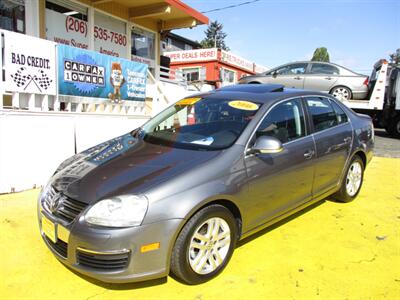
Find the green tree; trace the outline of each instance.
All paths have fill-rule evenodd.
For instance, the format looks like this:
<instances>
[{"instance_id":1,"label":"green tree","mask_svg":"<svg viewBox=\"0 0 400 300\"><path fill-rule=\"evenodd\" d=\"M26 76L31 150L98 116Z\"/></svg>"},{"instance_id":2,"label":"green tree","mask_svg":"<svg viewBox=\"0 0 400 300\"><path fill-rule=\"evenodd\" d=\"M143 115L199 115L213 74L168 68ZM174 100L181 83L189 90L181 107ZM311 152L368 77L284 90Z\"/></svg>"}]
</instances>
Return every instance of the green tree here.
<instances>
[{"instance_id":1,"label":"green tree","mask_svg":"<svg viewBox=\"0 0 400 300\"><path fill-rule=\"evenodd\" d=\"M229 51L229 47L225 44L225 39L228 35L221 29L223 29L223 25L216 20L216 21L211 22L206 31L204 32L206 36L200 43L201 44L203 48L214 48L214 47L228 51Z\"/></svg>"},{"instance_id":2,"label":"green tree","mask_svg":"<svg viewBox=\"0 0 400 300\"><path fill-rule=\"evenodd\" d=\"M311 61L315 61L330 62L330 59L329 54L326 47L318 47L320 48L316 48L316 50L315 50L312 58Z\"/></svg>"}]
</instances>

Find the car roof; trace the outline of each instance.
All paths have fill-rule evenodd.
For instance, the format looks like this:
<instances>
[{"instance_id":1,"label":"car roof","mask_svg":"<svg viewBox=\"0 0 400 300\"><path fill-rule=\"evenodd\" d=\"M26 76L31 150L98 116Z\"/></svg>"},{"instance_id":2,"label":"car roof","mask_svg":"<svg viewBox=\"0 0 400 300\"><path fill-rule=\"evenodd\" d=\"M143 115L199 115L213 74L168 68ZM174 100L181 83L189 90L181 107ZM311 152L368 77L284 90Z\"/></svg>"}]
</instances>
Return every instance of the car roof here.
<instances>
[{"instance_id":1,"label":"car roof","mask_svg":"<svg viewBox=\"0 0 400 300\"><path fill-rule=\"evenodd\" d=\"M299 89L293 89L285 88L284 85L276 84L238 84L221 88L210 92L194 95L196 97L208 98L217 99L248 100L252 100L263 104L268 103L273 103L282 99L294 97L299 96L316 95L325 96L329 96L328 94L315 91L311 91Z\"/></svg>"}]
</instances>

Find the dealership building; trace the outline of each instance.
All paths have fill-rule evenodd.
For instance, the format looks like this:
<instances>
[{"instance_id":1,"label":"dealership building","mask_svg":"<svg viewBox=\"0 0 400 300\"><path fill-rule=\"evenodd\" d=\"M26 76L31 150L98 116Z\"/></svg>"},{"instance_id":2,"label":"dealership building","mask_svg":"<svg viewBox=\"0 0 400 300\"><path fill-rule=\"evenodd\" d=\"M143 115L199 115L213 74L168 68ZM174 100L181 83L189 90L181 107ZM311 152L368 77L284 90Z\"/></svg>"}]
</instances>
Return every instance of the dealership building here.
<instances>
[{"instance_id":1,"label":"dealership building","mask_svg":"<svg viewBox=\"0 0 400 300\"><path fill-rule=\"evenodd\" d=\"M146 102L138 103L128 102L123 106L129 106L130 113L142 111L142 107L147 107L147 114L151 114L151 107L154 101L167 101L170 99L158 99L168 95L171 88L167 86L162 92L162 84L158 83L160 76L160 47L162 37L167 34L173 29L184 28L191 28L195 26L208 23L208 18L182 2L178 0L166 0L162 1L152 0L53 0L49 1L43 0L28 1L20 0L2 0L0 4L0 29L3 29L49 40L59 44L63 44L82 49L96 51L100 53L143 63L148 65L148 87L146 93ZM66 97L57 94L55 99L46 97L45 101L50 110L58 110L59 105L61 110L76 111L116 112L121 111L121 105L115 106L104 103L98 99L89 99ZM44 100L39 96L35 96L34 104L30 103L32 96L21 93L14 95L4 88L0 90L3 96L0 105L7 107L34 109Z\"/></svg>"},{"instance_id":2,"label":"dealership building","mask_svg":"<svg viewBox=\"0 0 400 300\"><path fill-rule=\"evenodd\" d=\"M266 71L266 68L253 62L243 58L231 52L215 48L209 49L199 49L164 52L164 55L170 58L170 65L171 69L181 71L188 82L202 89L206 85L216 88L237 83L239 79L245 76L252 75Z\"/></svg>"}]
</instances>

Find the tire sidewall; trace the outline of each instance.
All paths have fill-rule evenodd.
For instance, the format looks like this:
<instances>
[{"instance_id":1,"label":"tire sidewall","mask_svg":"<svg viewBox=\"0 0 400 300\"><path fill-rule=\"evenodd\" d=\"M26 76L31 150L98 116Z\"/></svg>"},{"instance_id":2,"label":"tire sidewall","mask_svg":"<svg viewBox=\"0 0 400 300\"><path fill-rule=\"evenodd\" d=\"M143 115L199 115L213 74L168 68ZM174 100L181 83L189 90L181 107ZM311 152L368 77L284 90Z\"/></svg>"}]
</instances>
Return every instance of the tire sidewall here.
<instances>
[{"instance_id":1,"label":"tire sidewall","mask_svg":"<svg viewBox=\"0 0 400 300\"><path fill-rule=\"evenodd\" d=\"M182 275L184 276L183 280L190 284L198 284L207 281L216 276L226 267L233 253L236 244L237 236L237 225L235 219L228 209L220 205L212 205L201 210L194 215L184 227L180 234L184 235L184 239L183 246L179 248L180 251L179 256L184 259L184 261L181 270ZM198 227L207 220L214 217L216 217L224 219L228 225L230 230L230 235L231 241L228 252L222 264L215 270L207 274L198 274L191 268L189 260L189 248L192 236ZM186 226L191 227L187 230Z\"/></svg>"},{"instance_id":2,"label":"tire sidewall","mask_svg":"<svg viewBox=\"0 0 400 300\"><path fill-rule=\"evenodd\" d=\"M362 187L364 178L364 171L365 167L363 162L361 158L357 155L355 155L350 162L346 170L345 176L343 179L342 186L341 190L342 189L341 193L343 197L343 201L345 202L349 202L355 199L359 193ZM356 193L352 196L349 195L347 191L346 184L348 174L350 169L354 162L358 162L361 166L361 182L359 187Z\"/></svg>"},{"instance_id":3,"label":"tire sidewall","mask_svg":"<svg viewBox=\"0 0 400 300\"><path fill-rule=\"evenodd\" d=\"M348 100L352 99L352 93L351 89L345 86L336 86L331 89L329 94L331 94L333 96L334 91L338 89L343 88L347 90L349 94L349 98ZM340 101L342 100L337 99Z\"/></svg>"}]
</instances>

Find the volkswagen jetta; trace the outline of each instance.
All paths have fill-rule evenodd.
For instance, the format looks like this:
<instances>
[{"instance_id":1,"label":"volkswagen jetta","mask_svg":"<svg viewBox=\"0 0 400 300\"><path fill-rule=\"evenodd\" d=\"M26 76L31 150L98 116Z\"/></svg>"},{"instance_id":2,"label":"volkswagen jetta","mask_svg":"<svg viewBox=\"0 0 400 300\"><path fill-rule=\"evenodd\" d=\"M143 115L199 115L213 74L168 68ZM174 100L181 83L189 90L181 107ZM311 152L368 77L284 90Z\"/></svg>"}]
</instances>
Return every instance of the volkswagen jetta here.
<instances>
[{"instance_id":1,"label":"volkswagen jetta","mask_svg":"<svg viewBox=\"0 0 400 300\"><path fill-rule=\"evenodd\" d=\"M78 272L105 282L130 282L167 276L170 271L186 283L195 284L206 281L220 273L228 263L238 241L267 226L315 202L332 195L338 200L346 202L353 200L359 192L363 181L363 172L371 158L374 140L372 123L370 117L358 115L328 95L317 92L285 89L282 85L237 85L183 99L163 111L140 128L75 155L61 164L42 191L38 203L38 215L41 234L46 244L59 260Z\"/></svg>"}]
</instances>

